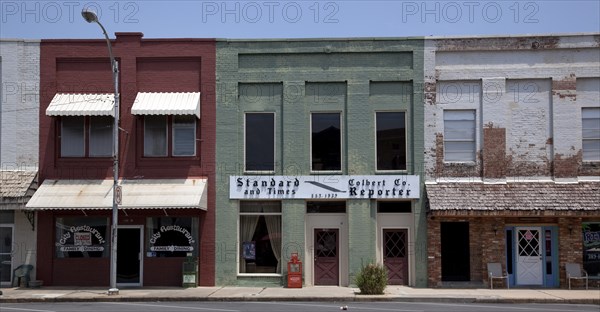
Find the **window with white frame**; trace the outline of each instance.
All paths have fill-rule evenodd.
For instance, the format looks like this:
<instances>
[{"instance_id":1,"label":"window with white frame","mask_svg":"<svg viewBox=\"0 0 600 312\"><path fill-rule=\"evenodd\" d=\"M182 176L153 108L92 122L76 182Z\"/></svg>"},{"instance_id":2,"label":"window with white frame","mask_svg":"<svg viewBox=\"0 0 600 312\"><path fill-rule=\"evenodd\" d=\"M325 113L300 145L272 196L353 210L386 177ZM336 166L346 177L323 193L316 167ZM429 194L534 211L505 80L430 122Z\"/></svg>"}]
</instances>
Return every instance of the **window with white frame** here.
<instances>
[{"instance_id":1,"label":"window with white frame","mask_svg":"<svg viewBox=\"0 0 600 312\"><path fill-rule=\"evenodd\" d=\"M146 115L144 118L144 157L166 157L170 156L183 157L190 157L196 155L196 126L197 120L194 116L190 115L164 116L166 115ZM171 140L169 143L169 136Z\"/></svg>"},{"instance_id":2,"label":"window with white frame","mask_svg":"<svg viewBox=\"0 0 600 312\"><path fill-rule=\"evenodd\" d=\"M275 113L245 113L245 171L275 171Z\"/></svg>"},{"instance_id":3,"label":"window with white frame","mask_svg":"<svg viewBox=\"0 0 600 312\"><path fill-rule=\"evenodd\" d=\"M114 118L107 116L91 116L87 117L81 116L62 116L60 122L61 122L60 135L60 153L61 157L109 157L112 155L113 133Z\"/></svg>"},{"instance_id":4,"label":"window with white frame","mask_svg":"<svg viewBox=\"0 0 600 312\"><path fill-rule=\"evenodd\" d=\"M444 110L444 161L469 162L475 161L476 147L476 137L475 114L475 110Z\"/></svg>"},{"instance_id":5,"label":"window with white frame","mask_svg":"<svg viewBox=\"0 0 600 312\"><path fill-rule=\"evenodd\" d=\"M582 108L582 143L583 161L600 161L600 107L594 107L592 108Z\"/></svg>"},{"instance_id":6,"label":"window with white frame","mask_svg":"<svg viewBox=\"0 0 600 312\"><path fill-rule=\"evenodd\" d=\"M377 170L406 170L406 137L405 116L405 112L376 112L376 144Z\"/></svg>"},{"instance_id":7,"label":"window with white frame","mask_svg":"<svg viewBox=\"0 0 600 312\"><path fill-rule=\"evenodd\" d=\"M281 270L282 260L281 255L282 245L281 202L275 201L241 201L239 211L239 230L240 262L239 272L250 274L280 274Z\"/></svg>"},{"instance_id":8,"label":"window with white frame","mask_svg":"<svg viewBox=\"0 0 600 312\"><path fill-rule=\"evenodd\" d=\"M341 148L342 144L341 129L341 113L311 113L311 169L314 171L341 171L342 167L342 157Z\"/></svg>"}]
</instances>

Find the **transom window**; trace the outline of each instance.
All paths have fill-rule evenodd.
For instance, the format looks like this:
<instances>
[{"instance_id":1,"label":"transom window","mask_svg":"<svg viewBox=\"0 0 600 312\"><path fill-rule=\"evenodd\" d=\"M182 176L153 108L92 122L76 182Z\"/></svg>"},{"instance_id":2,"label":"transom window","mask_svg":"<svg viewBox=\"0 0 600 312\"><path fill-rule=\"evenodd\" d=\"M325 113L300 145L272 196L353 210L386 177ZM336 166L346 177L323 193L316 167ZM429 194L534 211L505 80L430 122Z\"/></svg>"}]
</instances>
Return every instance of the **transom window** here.
<instances>
[{"instance_id":1,"label":"transom window","mask_svg":"<svg viewBox=\"0 0 600 312\"><path fill-rule=\"evenodd\" d=\"M583 161L600 161L600 108L596 107L594 108L582 108L582 137Z\"/></svg>"},{"instance_id":2,"label":"transom window","mask_svg":"<svg viewBox=\"0 0 600 312\"><path fill-rule=\"evenodd\" d=\"M406 137L405 112L376 112L376 138L377 160L377 170L406 170Z\"/></svg>"},{"instance_id":3,"label":"transom window","mask_svg":"<svg viewBox=\"0 0 600 312\"><path fill-rule=\"evenodd\" d=\"M311 169L314 171L341 171L342 167L342 159L341 148L342 144L341 133L341 113L311 113Z\"/></svg>"},{"instance_id":4,"label":"transom window","mask_svg":"<svg viewBox=\"0 0 600 312\"><path fill-rule=\"evenodd\" d=\"M250 171L275 171L275 113L245 113L245 170Z\"/></svg>"},{"instance_id":5,"label":"transom window","mask_svg":"<svg viewBox=\"0 0 600 312\"><path fill-rule=\"evenodd\" d=\"M156 115L146 115L144 118L144 157L192 156L196 156L196 127L197 119L192 115L178 115L174 116Z\"/></svg>"},{"instance_id":6,"label":"transom window","mask_svg":"<svg viewBox=\"0 0 600 312\"><path fill-rule=\"evenodd\" d=\"M459 161L471 162L475 161L475 151L476 147L475 136L475 110L444 110L444 161Z\"/></svg>"},{"instance_id":7,"label":"transom window","mask_svg":"<svg viewBox=\"0 0 600 312\"><path fill-rule=\"evenodd\" d=\"M113 133L113 129L114 119L109 116L91 116L87 117L81 116L61 116L60 141L60 157L109 157L112 155Z\"/></svg>"}]
</instances>

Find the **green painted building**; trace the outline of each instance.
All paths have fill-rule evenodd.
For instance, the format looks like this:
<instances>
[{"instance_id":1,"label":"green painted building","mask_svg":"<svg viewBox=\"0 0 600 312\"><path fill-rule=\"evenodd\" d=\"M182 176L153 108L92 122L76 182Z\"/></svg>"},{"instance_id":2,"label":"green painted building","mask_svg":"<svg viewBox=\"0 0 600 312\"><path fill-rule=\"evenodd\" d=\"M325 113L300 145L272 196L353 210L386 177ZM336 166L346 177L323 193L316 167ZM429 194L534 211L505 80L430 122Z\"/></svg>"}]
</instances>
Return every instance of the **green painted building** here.
<instances>
[{"instance_id":1,"label":"green painted building","mask_svg":"<svg viewBox=\"0 0 600 312\"><path fill-rule=\"evenodd\" d=\"M288 262L295 252L303 264L303 285L353 285L356 272L365 264L373 262L386 264L391 283L425 287L427 282L426 225L424 188L421 176L423 165L423 40L418 38L396 39L362 39L250 40L222 40L217 42L217 110L216 285L278 286L288 284Z\"/></svg>"}]
</instances>

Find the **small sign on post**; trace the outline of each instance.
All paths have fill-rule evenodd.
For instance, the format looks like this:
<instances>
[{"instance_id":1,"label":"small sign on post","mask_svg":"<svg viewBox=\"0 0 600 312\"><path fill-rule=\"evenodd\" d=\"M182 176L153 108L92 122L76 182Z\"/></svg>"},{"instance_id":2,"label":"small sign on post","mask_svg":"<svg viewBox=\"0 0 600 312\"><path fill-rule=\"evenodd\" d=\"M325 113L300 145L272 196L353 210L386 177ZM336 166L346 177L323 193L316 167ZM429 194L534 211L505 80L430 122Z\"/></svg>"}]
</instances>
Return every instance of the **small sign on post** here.
<instances>
[{"instance_id":1,"label":"small sign on post","mask_svg":"<svg viewBox=\"0 0 600 312\"><path fill-rule=\"evenodd\" d=\"M122 187L119 185L117 185L115 189L115 200L118 205L121 205L122 201Z\"/></svg>"}]
</instances>

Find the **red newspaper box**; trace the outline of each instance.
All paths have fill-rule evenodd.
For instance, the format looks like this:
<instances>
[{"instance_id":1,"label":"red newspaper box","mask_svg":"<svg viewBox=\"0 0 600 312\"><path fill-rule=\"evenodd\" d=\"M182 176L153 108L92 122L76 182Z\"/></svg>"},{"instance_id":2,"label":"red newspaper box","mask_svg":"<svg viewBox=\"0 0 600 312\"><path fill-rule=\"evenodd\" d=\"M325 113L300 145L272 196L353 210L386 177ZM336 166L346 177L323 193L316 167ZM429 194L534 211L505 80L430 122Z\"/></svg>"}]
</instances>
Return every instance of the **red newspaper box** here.
<instances>
[{"instance_id":1,"label":"red newspaper box","mask_svg":"<svg viewBox=\"0 0 600 312\"><path fill-rule=\"evenodd\" d=\"M288 263L288 279L287 288L302 288L302 262L299 261L298 257L298 253L292 253L290 261Z\"/></svg>"}]
</instances>

